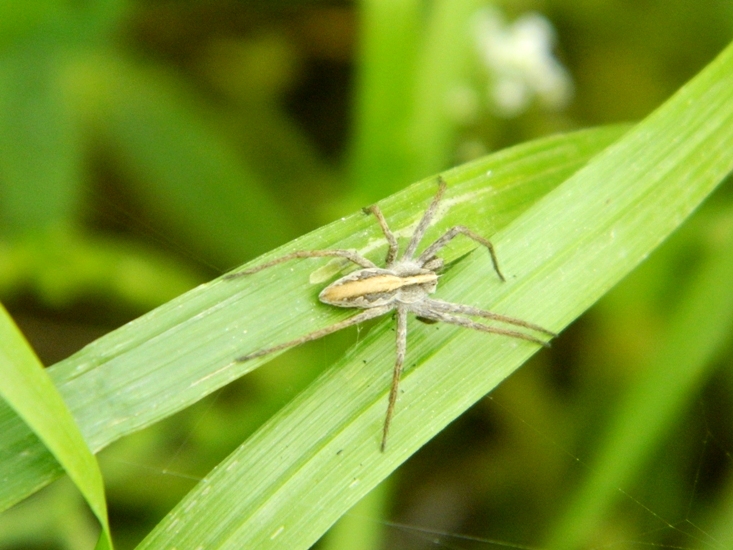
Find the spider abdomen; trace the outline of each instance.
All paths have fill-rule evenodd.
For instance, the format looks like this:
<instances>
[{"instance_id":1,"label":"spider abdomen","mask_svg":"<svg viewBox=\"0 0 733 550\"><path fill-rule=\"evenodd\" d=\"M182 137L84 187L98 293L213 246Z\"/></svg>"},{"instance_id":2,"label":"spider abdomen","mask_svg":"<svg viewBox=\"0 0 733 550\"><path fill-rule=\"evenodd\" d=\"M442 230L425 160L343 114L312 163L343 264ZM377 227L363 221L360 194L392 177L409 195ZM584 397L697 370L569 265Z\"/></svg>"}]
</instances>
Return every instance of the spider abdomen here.
<instances>
[{"instance_id":1,"label":"spider abdomen","mask_svg":"<svg viewBox=\"0 0 733 550\"><path fill-rule=\"evenodd\" d=\"M326 304L342 307L370 308L393 304L394 302L409 303L418 300L433 292L437 284L437 276L434 272L421 269L411 273L399 273L395 270L375 268L365 268L344 276L325 288L319 295L319 299Z\"/></svg>"}]
</instances>

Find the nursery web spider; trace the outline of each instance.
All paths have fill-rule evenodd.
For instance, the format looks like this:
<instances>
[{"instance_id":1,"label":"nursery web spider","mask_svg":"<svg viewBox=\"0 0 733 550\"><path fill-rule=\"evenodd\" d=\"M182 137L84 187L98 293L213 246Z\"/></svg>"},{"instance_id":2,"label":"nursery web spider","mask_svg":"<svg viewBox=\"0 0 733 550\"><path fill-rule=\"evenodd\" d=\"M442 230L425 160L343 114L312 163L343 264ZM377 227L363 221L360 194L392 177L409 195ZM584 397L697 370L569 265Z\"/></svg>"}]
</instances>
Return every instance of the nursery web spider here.
<instances>
[{"instance_id":1,"label":"nursery web spider","mask_svg":"<svg viewBox=\"0 0 733 550\"><path fill-rule=\"evenodd\" d=\"M446 189L446 182L440 177L438 191L417 226L402 255L398 258L399 249L396 237L389 227L377 204L366 208L363 212L374 215L389 245L384 268L380 268L371 261L355 252L342 249L297 251L259 265L224 277L231 279L255 273L292 259L319 257L342 257L361 267L325 287L319 294L320 302L334 306L364 310L349 318L292 340L239 357L236 361L241 362L317 339L339 330L394 311L396 318L396 357L380 449L384 453L388 433L398 395L398 388L406 353L407 315L412 312L420 320L430 323L438 321L476 330L521 339L547 347L548 343L536 336L515 330L482 324L470 318L477 317L528 329L553 338L556 334L538 325L471 306L447 302L429 297L435 292L438 282L438 270L443 267L443 259L435 255L458 235L464 235L487 248L496 274L504 282L493 246L489 241L462 225L453 226L415 258L416 250L437 209Z\"/></svg>"}]
</instances>

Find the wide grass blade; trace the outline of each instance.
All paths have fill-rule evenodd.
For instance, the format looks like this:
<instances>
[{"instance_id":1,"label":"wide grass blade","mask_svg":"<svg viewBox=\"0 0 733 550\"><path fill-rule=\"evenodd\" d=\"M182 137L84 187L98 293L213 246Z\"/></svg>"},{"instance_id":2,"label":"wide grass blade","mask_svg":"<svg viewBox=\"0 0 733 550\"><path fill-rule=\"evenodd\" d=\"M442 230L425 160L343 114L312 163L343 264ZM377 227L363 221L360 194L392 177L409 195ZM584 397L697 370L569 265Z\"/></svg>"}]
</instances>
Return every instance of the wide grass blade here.
<instances>
[{"instance_id":1,"label":"wide grass blade","mask_svg":"<svg viewBox=\"0 0 733 550\"><path fill-rule=\"evenodd\" d=\"M309 548L333 522L447 424L501 382L538 349L525 342L478 334L453 327L410 327L409 358L387 453L379 453L379 430L383 419L394 348L390 319L386 320L203 480L140 546L144 548L203 546L209 548ZM558 331L578 316L639 263L700 204L733 167L733 46L663 106L589 164L493 237L508 282L503 285L491 278L491 267L485 253L472 253L441 278L441 297L520 317ZM479 194L454 183L446 210L452 214L450 199L455 203L469 202L476 212L486 207ZM280 273L263 274L241 283L242 293L268 288ZM274 343L286 339L286 330L267 326L266 332ZM485 192L492 192L493 171L480 176ZM291 299L272 306L285 314ZM449 184L459 179L456 171L444 174ZM391 213L392 202L385 202L385 210ZM436 224L443 228L449 224L443 219ZM303 267L291 270L304 276Z\"/></svg>"}]
</instances>

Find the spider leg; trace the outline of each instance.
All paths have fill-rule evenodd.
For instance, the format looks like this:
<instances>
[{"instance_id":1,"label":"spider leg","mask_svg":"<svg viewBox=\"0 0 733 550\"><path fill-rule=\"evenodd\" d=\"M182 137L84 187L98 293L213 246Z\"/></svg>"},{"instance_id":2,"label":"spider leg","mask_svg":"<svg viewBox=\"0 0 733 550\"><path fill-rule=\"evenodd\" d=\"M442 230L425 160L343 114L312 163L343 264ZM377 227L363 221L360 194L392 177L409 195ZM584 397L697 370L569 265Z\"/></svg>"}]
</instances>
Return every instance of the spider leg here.
<instances>
[{"instance_id":1,"label":"spider leg","mask_svg":"<svg viewBox=\"0 0 733 550\"><path fill-rule=\"evenodd\" d=\"M236 358L234 362L244 362L248 360L302 344L322 337L342 329L388 313L393 308L390 306L382 306L365 310L358 314L325 328L312 332L294 340L256 351L252 353Z\"/></svg>"},{"instance_id":2,"label":"spider leg","mask_svg":"<svg viewBox=\"0 0 733 550\"><path fill-rule=\"evenodd\" d=\"M447 184L441 175L438 180L439 189L431 203L423 215L408 244L403 256L404 259L412 259L417 247L422 239L427 228L434 215L438 205L445 191Z\"/></svg>"},{"instance_id":3,"label":"spider leg","mask_svg":"<svg viewBox=\"0 0 733 550\"><path fill-rule=\"evenodd\" d=\"M398 306L396 312L396 358L391 386L389 396L389 401L383 429L383 435L380 449L383 453L386 448L387 436L392 419L398 395L399 384L406 353L407 319L408 310L403 306Z\"/></svg>"},{"instance_id":4,"label":"spider leg","mask_svg":"<svg viewBox=\"0 0 733 550\"><path fill-rule=\"evenodd\" d=\"M246 269L242 271L228 274L223 277L225 279L232 279L251 274L256 273L265 269L293 259L317 257L342 257L364 268L371 268L378 267L374 263L355 252L348 250L335 249L333 250L306 250L296 251L256 266Z\"/></svg>"},{"instance_id":5,"label":"spider leg","mask_svg":"<svg viewBox=\"0 0 733 550\"><path fill-rule=\"evenodd\" d=\"M533 336L518 331L485 325L450 313L412 306L411 311L421 317L476 330L488 333L497 334L528 341L538 344L544 347L550 347L549 343L543 341Z\"/></svg>"},{"instance_id":6,"label":"spider leg","mask_svg":"<svg viewBox=\"0 0 733 550\"><path fill-rule=\"evenodd\" d=\"M499 269L498 262L492 243L466 227L461 225L452 227L448 230L439 238L423 251L417 262L422 265L430 260L444 247L454 238L460 234L464 235L477 242L483 245L488 249L495 271L501 280L505 282L505 278Z\"/></svg>"},{"instance_id":7,"label":"spider leg","mask_svg":"<svg viewBox=\"0 0 733 550\"><path fill-rule=\"evenodd\" d=\"M425 299L424 303L427 308L445 313L454 313L485 318L486 319L494 320L544 333L555 338L557 334L540 326L520 319L499 314L467 305L451 303L436 299Z\"/></svg>"},{"instance_id":8,"label":"spider leg","mask_svg":"<svg viewBox=\"0 0 733 550\"><path fill-rule=\"evenodd\" d=\"M395 236L389 228L380 208L376 204L363 209L366 214L370 213L375 216L386 239L389 245L389 249L385 261L387 265L392 264L396 258L398 253L398 244Z\"/></svg>"}]
</instances>

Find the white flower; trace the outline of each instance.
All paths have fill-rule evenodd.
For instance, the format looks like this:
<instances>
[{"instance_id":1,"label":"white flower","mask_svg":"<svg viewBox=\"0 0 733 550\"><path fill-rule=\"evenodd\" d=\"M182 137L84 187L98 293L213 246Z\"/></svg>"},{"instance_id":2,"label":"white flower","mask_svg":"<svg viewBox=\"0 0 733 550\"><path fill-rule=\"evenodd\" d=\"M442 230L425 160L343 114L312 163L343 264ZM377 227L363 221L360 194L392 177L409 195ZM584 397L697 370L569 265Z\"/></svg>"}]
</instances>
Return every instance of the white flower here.
<instances>
[{"instance_id":1,"label":"white flower","mask_svg":"<svg viewBox=\"0 0 733 550\"><path fill-rule=\"evenodd\" d=\"M550 22L540 14L534 13L525 14L509 25L497 9L486 8L477 13L476 20L476 36L480 54L492 77L489 93L490 99L502 116L514 116L526 109L534 97L548 108L556 109L565 106L571 98L573 89L571 77L567 71L553 56L551 51L555 41L555 32Z\"/></svg>"}]
</instances>

